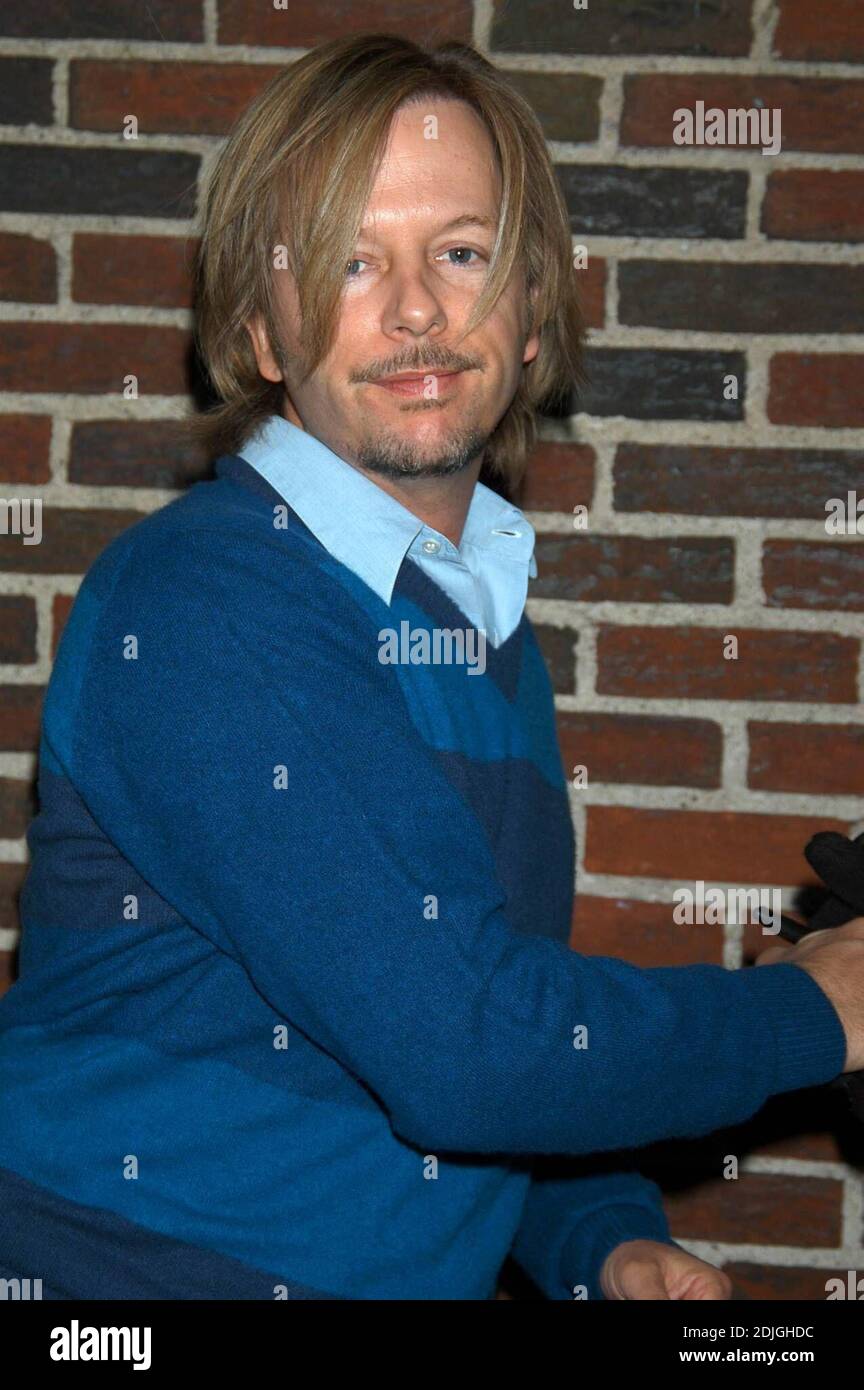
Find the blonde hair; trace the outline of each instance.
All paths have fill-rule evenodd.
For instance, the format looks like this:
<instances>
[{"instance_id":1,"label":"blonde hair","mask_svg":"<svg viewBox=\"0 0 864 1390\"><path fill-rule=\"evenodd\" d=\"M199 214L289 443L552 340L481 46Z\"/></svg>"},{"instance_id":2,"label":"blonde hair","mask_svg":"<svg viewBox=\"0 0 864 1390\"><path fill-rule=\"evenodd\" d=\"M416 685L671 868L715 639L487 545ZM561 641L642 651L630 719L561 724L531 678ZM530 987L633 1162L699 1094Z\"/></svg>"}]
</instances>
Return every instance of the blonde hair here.
<instances>
[{"instance_id":1,"label":"blonde hair","mask_svg":"<svg viewBox=\"0 0 864 1390\"><path fill-rule=\"evenodd\" d=\"M539 122L527 102L495 67L469 45L451 41L431 50L395 35L374 34L335 40L315 48L278 75L241 114L219 156L207 191L196 268L196 345L220 404L184 422L185 431L214 455L237 452L270 413L280 413L285 383L267 381L260 375L246 323L259 314L272 345L280 342L272 269L276 247L281 245L296 285L302 336L298 353L307 373L314 371L329 351L337 328L345 266L351 258L394 113L404 103L434 96L464 101L480 116L491 136L503 184L499 222L486 281L466 327L466 337L490 312L518 264L524 270L526 293L535 297L525 319L541 338L537 357L524 367L515 397L489 440L483 464L510 489L520 482L536 435L536 410L563 401L581 376L583 327L577 296L568 218Z\"/></svg>"}]
</instances>

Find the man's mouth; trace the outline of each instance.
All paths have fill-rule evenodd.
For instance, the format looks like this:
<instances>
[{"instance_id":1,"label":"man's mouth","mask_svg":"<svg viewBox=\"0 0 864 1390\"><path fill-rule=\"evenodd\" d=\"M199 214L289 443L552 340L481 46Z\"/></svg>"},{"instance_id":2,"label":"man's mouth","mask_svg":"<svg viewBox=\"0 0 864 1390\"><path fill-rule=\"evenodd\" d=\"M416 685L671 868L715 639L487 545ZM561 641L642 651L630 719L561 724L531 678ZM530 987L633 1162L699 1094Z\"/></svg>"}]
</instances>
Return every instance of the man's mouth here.
<instances>
[{"instance_id":1,"label":"man's mouth","mask_svg":"<svg viewBox=\"0 0 864 1390\"><path fill-rule=\"evenodd\" d=\"M431 398L435 398L451 387L463 374L462 370L440 371L430 369L422 372L407 372L384 376L373 380L371 384L385 389L394 394L409 396L420 396L427 395Z\"/></svg>"}]
</instances>

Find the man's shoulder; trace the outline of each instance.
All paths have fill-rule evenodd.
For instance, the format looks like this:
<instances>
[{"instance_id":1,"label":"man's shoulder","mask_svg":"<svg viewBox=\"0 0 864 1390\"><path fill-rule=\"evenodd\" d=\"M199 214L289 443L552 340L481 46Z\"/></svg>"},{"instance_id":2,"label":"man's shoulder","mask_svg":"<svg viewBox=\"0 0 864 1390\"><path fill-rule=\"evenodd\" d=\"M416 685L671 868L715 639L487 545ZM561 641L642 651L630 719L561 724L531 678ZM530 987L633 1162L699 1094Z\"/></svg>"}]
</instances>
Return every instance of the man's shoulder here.
<instances>
[{"instance_id":1,"label":"man's shoulder","mask_svg":"<svg viewBox=\"0 0 864 1390\"><path fill-rule=\"evenodd\" d=\"M287 594L294 590L305 597L308 586L321 583L327 554L296 515L265 482L270 495L240 480L240 469L221 469L215 478L195 483L185 492L129 526L111 541L90 567L81 586L91 600L102 602L116 592L133 590L140 602L147 596L176 603L193 589L219 590L224 600L256 583L262 592L274 584ZM235 462L248 469L244 459Z\"/></svg>"}]
</instances>

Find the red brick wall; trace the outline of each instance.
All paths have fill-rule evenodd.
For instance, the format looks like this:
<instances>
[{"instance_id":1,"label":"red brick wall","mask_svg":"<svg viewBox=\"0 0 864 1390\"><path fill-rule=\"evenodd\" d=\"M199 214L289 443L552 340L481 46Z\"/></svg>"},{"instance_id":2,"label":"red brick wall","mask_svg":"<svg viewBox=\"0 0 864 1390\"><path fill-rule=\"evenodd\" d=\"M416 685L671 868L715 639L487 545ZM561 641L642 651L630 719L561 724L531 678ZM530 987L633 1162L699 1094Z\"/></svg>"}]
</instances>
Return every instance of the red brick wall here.
<instances>
[{"instance_id":1,"label":"red brick wall","mask_svg":"<svg viewBox=\"0 0 864 1390\"><path fill-rule=\"evenodd\" d=\"M0 483L3 497L43 498L43 544L0 536L0 955L9 970L33 792L40 703L59 633L82 574L112 536L206 472L206 460L171 443L170 424L198 390L191 358L190 273L197 205L209 162L236 114L275 71L321 39L384 27L414 36L471 38L507 70L540 114L588 269L580 271L590 329L590 384L573 417L546 421L522 500L537 528L539 570L530 605L554 678L565 764L588 768L588 786L572 789L580 883L572 945L648 965L707 961L736 966L763 943L752 929L673 926L672 891L702 879L719 886L782 885L787 903L809 878L800 848L815 828L851 829L864 815L864 721L861 716L864 555L860 538L825 533L826 500L864 491L864 9L859 0L590 1L585 11L558 0L345 3L293 0L286 10L252 0L154 0L102 6L47 0L38 7L6 7L0 26ZM864 1266L858 1135L822 1090L772 1102L755 1121L702 1142L656 1147L645 1161L665 1185L673 1232L692 1249L726 1263L741 1297L822 1298L827 1277ZM673 144L673 111L709 106L781 109L782 151ZM723 659L723 637L738 636L738 660ZM729 1153L742 1165L735 1182L721 1176ZM723 378L738 376L739 398L724 399ZM138 117L139 139L121 138L128 115ZM573 529L573 507L588 507L587 529ZM138 377L138 399L123 397L126 375Z\"/></svg>"}]
</instances>

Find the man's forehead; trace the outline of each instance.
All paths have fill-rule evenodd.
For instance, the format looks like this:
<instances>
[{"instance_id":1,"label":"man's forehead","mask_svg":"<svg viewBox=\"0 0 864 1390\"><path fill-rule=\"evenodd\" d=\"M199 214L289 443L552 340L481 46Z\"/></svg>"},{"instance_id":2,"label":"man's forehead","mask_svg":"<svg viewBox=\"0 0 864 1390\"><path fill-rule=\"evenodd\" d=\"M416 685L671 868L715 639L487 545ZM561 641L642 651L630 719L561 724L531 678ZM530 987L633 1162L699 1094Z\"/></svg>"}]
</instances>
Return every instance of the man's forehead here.
<instances>
[{"instance_id":1,"label":"man's forehead","mask_svg":"<svg viewBox=\"0 0 864 1390\"><path fill-rule=\"evenodd\" d=\"M471 226L493 231L497 229L497 221L482 211L465 211L450 217L438 207L418 206L410 210L417 219L423 219L438 224L442 218L447 218L437 230L444 232ZM361 231L369 231L374 229L384 215L380 210L365 217L361 225Z\"/></svg>"}]
</instances>

